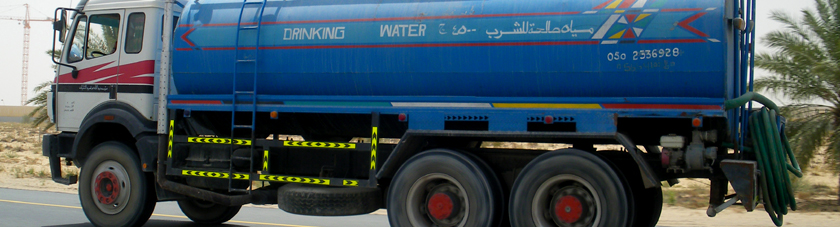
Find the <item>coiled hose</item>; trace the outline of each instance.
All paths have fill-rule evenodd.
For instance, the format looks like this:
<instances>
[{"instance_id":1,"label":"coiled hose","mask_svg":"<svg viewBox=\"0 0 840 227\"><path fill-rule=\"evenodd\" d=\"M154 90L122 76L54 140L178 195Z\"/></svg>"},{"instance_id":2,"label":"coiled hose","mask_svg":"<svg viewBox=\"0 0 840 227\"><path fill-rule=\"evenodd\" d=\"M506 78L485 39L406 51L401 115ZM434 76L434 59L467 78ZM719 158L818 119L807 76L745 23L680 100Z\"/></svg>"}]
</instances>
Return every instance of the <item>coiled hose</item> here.
<instances>
[{"instance_id":1,"label":"coiled hose","mask_svg":"<svg viewBox=\"0 0 840 227\"><path fill-rule=\"evenodd\" d=\"M784 125L777 121L778 106L767 98L757 93L749 92L735 99L726 101L724 105L727 110L739 107L750 101L756 101L764 105L759 111L753 112L749 115L749 124L753 146L752 150L757 160L760 173L759 181L765 210L769 215L776 226L783 226L783 215L787 214L789 206L791 210L796 210L796 203L793 190L789 176L785 170L789 171L798 177L802 178L802 173L789 144L784 129Z\"/></svg>"}]
</instances>

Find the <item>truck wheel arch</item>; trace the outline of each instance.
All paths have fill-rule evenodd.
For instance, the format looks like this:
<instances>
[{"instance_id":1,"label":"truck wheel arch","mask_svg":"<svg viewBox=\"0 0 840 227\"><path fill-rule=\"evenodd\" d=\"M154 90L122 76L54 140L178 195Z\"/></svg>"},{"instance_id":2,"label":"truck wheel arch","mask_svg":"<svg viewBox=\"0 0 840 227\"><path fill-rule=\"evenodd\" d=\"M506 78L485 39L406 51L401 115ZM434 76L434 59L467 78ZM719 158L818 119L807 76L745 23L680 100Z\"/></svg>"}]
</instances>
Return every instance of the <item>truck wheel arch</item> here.
<instances>
[{"instance_id":1,"label":"truck wheel arch","mask_svg":"<svg viewBox=\"0 0 840 227\"><path fill-rule=\"evenodd\" d=\"M110 101L102 103L91 110L85 117L74 140L70 156L75 158L77 166L82 166L90 150L98 144L108 140L118 140L126 144L134 147L140 158L142 163L149 163L153 160L147 160L150 155L144 155L138 151L135 144L144 134L155 133L155 122L147 119L135 109L126 103L115 101Z\"/></svg>"}]
</instances>

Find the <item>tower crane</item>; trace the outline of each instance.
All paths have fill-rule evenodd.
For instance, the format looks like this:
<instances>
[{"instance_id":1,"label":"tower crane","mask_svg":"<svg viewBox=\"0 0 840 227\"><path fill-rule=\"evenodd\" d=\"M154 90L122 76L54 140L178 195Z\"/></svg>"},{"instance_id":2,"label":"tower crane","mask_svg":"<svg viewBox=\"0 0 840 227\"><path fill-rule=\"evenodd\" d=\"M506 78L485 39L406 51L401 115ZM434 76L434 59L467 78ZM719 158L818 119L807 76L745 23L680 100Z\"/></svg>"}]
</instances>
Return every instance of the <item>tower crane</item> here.
<instances>
[{"instance_id":1,"label":"tower crane","mask_svg":"<svg viewBox=\"0 0 840 227\"><path fill-rule=\"evenodd\" d=\"M45 18L40 18L34 19L30 18L29 4L23 4L26 9L26 13L24 17L20 17L0 16L0 20L11 20L18 21L22 23L24 27L23 52L22 72L21 103L22 107L26 103L27 99L28 73L29 55L30 31L30 22L51 22L55 20L49 17Z\"/></svg>"}]
</instances>

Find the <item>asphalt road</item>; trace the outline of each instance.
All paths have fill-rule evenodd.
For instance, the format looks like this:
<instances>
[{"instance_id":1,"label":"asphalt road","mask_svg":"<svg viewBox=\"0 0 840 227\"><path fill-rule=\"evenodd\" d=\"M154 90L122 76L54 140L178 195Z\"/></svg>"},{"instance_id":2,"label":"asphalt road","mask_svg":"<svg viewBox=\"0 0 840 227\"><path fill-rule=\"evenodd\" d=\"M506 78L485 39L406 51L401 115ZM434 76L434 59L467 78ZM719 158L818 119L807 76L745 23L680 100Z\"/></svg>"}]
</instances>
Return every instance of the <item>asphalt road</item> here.
<instances>
[{"instance_id":1,"label":"asphalt road","mask_svg":"<svg viewBox=\"0 0 840 227\"><path fill-rule=\"evenodd\" d=\"M78 195L72 194L36 191L20 190L0 188L0 226L41 226L64 227L83 227L92 226L88 221L83 212L80 205ZM337 217L320 217L296 215L287 213L275 207L271 208L253 207L246 206L230 221L220 226L275 226L298 227L384 227L388 226L387 216L374 214ZM174 227L200 226L193 223L183 215L175 202L162 202L157 204L153 215L145 226Z\"/></svg>"}]
</instances>

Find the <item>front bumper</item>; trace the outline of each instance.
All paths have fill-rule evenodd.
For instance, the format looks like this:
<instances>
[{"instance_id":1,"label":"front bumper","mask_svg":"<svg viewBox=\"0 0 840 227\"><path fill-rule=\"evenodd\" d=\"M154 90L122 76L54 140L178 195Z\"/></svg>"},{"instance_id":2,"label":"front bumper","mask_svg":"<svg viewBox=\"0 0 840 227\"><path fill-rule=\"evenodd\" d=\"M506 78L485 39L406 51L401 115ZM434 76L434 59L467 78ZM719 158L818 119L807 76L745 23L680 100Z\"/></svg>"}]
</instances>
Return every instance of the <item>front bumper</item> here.
<instances>
[{"instance_id":1,"label":"front bumper","mask_svg":"<svg viewBox=\"0 0 840 227\"><path fill-rule=\"evenodd\" d=\"M47 134L43 135L42 151L44 156L48 156L53 181L66 185L74 184L78 181L78 176L67 176L66 178L62 177L61 162L61 157L73 159L70 155L75 137L75 133L61 133L59 134Z\"/></svg>"}]
</instances>

